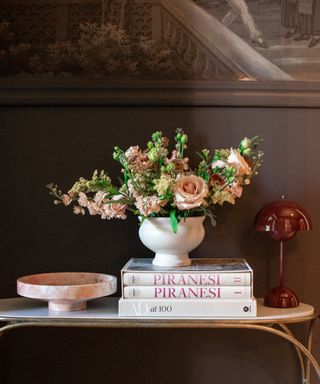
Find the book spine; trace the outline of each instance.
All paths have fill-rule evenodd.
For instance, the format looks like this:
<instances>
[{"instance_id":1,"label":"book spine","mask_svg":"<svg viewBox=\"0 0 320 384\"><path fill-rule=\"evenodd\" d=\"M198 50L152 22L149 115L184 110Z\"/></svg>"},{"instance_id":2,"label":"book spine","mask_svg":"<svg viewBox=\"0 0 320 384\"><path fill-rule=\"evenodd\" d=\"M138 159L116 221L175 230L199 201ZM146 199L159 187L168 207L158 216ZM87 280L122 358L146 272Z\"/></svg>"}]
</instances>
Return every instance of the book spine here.
<instances>
[{"instance_id":1,"label":"book spine","mask_svg":"<svg viewBox=\"0 0 320 384\"><path fill-rule=\"evenodd\" d=\"M239 318L255 317L257 314L257 307L255 299L242 300L220 300L216 301L208 300L154 300L146 299L142 300L128 299L119 299L119 316L128 317L184 317L194 317L199 318L203 317L226 318L234 317Z\"/></svg>"},{"instance_id":2,"label":"book spine","mask_svg":"<svg viewBox=\"0 0 320 384\"><path fill-rule=\"evenodd\" d=\"M123 298L134 299L202 299L210 299L213 301L223 299L248 299L252 297L251 286L242 286L238 287L230 286L215 287L205 286L125 286L123 289Z\"/></svg>"},{"instance_id":3,"label":"book spine","mask_svg":"<svg viewBox=\"0 0 320 384\"><path fill-rule=\"evenodd\" d=\"M165 285L171 286L180 285L188 285L229 286L250 286L252 278L250 272L238 273L131 273L125 272L122 276L123 285L136 285L140 286Z\"/></svg>"}]
</instances>

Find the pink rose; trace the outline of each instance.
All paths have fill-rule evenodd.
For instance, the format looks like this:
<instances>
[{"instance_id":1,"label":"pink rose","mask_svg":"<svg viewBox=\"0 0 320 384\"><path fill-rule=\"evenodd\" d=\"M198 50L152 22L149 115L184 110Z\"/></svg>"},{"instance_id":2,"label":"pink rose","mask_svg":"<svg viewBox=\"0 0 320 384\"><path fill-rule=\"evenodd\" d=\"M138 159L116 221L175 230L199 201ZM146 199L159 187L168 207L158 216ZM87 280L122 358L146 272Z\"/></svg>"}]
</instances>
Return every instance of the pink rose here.
<instances>
[{"instance_id":1,"label":"pink rose","mask_svg":"<svg viewBox=\"0 0 320 384\"><path fill-rule=\"evenodd\" d=\"M181 210L185 210L190 209L201 206L204 200L208 193L208 187L204 179L200 177L193 175L188 176L183 176L179 178L175 186L174 198L178 209Z\"/></svg>"}]
</instances>

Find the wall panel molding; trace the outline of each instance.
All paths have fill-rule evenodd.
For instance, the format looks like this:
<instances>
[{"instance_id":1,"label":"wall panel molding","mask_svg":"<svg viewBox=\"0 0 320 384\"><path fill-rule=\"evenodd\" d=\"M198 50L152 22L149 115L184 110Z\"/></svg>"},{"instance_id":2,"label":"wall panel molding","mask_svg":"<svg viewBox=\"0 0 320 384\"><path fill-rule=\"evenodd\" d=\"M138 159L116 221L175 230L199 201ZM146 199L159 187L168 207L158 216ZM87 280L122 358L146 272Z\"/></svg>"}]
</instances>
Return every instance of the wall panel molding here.
<instances>
[{"instance_id":1,"label":"wall panel molding","mask_svg":"<svg viewBox=\"0 0 320 384\"><path fill-rule=\"evenodd\" d=\"M189 81L178 82L172 81L115 81L87 80L77 81L66 79L50 81L18 80L1 80L0 85L0 105L26 106L35 105L111 105L196 106L228 106L251 107L293 107L316 108L320 107L320 83L308 82L249 82L245 81L227 82Z\"/></svg>"}]
</instances>

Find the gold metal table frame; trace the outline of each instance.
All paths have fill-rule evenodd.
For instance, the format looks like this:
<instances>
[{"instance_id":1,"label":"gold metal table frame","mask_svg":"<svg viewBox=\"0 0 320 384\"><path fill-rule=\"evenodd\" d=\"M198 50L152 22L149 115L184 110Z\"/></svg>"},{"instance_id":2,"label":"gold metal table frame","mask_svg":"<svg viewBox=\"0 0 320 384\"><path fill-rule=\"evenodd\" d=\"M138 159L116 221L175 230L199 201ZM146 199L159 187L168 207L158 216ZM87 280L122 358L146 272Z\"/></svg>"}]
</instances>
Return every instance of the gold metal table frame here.
<instances>
[{"instance_id":1,"label":"gold metal table frame","mask_svg":"<svg viewBox=\"0 0 320 384\"><path fill-rule=\"evenodd\" d=\"M204 328L249 329L262 331L273 334L286 340L293 345L298 356L301 367L302 384L310 384L310 369L312 365L320 381L320 367L311 352L313 331L315 320L319 316L312 306L302 303L296 308L284 309L266 307L262 304L262 299L258 299L258 312L257 317L247 318L211 318L149 317L118 317L118 298L103 298L92 301L87 310L75 312L49 312L46 303L35 300L22 298L0 299L0 322L6 323L0 329L0 336L10 330L25 327L68 327L91 328L178 328L191 329ZM308 327L307 338L305 345L295 337L287 324L306 323Z\"/></svg>"}]
</instances>

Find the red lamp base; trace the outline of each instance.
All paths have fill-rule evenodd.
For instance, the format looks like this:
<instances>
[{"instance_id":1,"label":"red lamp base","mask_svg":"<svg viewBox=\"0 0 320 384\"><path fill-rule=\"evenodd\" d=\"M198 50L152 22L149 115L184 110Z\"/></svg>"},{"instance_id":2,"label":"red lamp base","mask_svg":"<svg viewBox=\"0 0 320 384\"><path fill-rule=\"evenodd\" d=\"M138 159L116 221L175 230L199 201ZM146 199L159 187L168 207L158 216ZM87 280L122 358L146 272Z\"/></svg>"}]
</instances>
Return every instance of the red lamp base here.
<instances>
[{"instance_id":1,"label":"red lamp base","mask_svg":"<svg viewBox=\"0 0 320 384\"><path fill-rule=\"evenodd\" d=\"M284 287L276 287L269 291L266 296L264 300L264 303L266 306L280 308L290 308L297 307L299 304L299 300L297 296L293 291L292 289Z\"/></svg>"}]
</instances>

